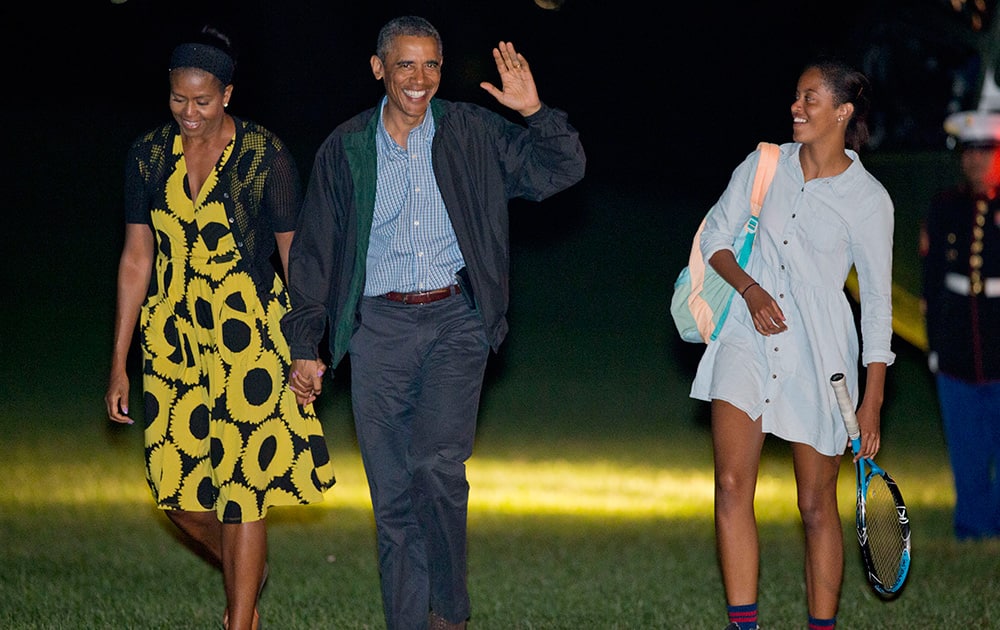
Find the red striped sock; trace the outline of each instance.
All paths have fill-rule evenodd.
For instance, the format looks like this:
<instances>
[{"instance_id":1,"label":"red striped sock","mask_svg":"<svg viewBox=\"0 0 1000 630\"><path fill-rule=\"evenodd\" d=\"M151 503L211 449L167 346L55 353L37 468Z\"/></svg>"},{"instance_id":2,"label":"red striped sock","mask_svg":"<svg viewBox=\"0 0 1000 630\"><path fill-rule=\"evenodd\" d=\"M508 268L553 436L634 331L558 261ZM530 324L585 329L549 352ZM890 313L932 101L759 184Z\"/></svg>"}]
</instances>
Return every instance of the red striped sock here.
<instances>
[{"instance_id":1,"label":"red striped sock","mask_svg":"<svg viewBox=\"0 0 1000 630\"><path fill-rule=\"evenodd\" d=\"M825 619L821 619L815 618L810 615L808 621L808 626L809 630L834 630L836 622L836 617Z\"/></svg>"},{"instance_id":2,"label":"red striped sock","mask_svg":"<svg viewBox=\"0 0 1000 630\"><path fill-rule=\"evenodd\" d=\"M758 607L756 602L748 605L727 606L727 611L730 622L737 623L741 630L752 630L757 628L758 614Z\"/></svg>"}]
</instances>

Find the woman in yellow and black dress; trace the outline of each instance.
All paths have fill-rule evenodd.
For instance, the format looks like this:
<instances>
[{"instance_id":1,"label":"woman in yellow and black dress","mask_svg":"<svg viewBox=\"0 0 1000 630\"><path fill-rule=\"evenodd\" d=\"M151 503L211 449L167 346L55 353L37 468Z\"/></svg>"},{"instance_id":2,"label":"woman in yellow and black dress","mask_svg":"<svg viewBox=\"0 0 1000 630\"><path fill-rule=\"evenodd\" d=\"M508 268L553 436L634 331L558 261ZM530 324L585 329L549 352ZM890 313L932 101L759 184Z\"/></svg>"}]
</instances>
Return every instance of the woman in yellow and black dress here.
<instances>
[{"instance_id":1,"label":"woman in yellow and black dress","mask_svg":"<svg viewBox=\"0 0 1000 630\"><path fill-rule=\"evenodd\" d=\"M257 628L257 598L266 576L267 546L265 516L271 506L315 503L335 481L322 428L310 405L299 406L285 380L290 354L278 323L289 306L285 285L271 260L276 247L284 270L300 203L301 185L294 160L279 138L261 126L227 114L236 60L226 36L207 28L194 40L177 46L171 56L169 102L173 120L140 136L130 148L126 169L126 233L119 269L114 344L106 406L111 420L129 424L127 357L137 323L141 338L147 480L157 504L177 526L208 552L222 570L227 604L222 620L226 628Z\"/></svg>"}]
</instances>

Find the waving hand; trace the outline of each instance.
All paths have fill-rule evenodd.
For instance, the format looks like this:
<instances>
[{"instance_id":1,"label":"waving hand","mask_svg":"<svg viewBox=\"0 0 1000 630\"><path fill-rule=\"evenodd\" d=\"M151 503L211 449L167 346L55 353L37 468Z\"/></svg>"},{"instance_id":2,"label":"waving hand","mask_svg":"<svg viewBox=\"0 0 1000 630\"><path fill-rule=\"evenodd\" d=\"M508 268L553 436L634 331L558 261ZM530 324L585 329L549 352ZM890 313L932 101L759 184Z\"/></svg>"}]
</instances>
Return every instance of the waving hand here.
<instances>
[{"instance_id":1,"label":"waving hand","mask_svg":"<svg viewBox=\"0 0 1000 630\"><path fill-rule=\"evenodd\" d=\"M523 116L527 117L537 112L541 108L541 104L530 68L525 58L515 50L513 43L509 42L500 42L498 46L493 49L493 56L495 60L502 84L499 89L491 83L484 81L479 85L494 97L501 104L518 112Z\"/></svg>"}]
</instances>

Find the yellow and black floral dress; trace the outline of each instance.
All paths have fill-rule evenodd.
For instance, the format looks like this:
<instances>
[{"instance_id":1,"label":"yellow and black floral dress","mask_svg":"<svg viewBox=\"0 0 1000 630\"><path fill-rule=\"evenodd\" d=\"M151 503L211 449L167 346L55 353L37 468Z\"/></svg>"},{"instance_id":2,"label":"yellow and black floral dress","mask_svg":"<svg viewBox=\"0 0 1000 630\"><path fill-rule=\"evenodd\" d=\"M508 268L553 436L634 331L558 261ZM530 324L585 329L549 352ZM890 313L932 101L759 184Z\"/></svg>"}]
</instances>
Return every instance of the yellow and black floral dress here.
<instances>
[{"instance_id":1,"label":"yellow and black floral dress","mask_svg":"<svg viewBox=\"0 0 1000 630\"><path fill-rule=\"evenodd\" d=\"M133 190L145 190L147 220L155 233L156 255L149 294L141 310L140 326L143 369L147 478L157 504L164 509L214 512L227 524L261 520L271 506L317 503L335 480L321 424L310 406L299 407L286 382L290 354L278 322L289 307L286 288L272 266L269 275L248 259L247 241L256 239L256 258L274 249L264 246L264 237L295 228L291 221L298 208L277 215L266 205L280 199L297 202L298 186L285 182L295 194L270 195L265 192L274 166L291 160L278 140L263 128L237 120L238 130L195 200L189 197L180 134L169 140L160 129L163 151L133 148L133 176L144 181ZM269 158L276 147L287 155L277 162ZM282 175L287 181L297 177L293 162L291 174ZM143 205L134 198L127 207L139 208Z\"/></svg>"}]
</instances>

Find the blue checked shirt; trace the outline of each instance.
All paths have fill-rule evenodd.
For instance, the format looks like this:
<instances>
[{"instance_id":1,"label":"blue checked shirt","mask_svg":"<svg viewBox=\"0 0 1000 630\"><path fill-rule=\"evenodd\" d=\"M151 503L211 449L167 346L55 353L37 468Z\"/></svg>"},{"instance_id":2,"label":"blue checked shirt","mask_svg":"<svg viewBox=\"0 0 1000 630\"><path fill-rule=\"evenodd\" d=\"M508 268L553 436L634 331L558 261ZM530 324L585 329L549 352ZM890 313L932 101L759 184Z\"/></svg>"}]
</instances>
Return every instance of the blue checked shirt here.
<instances>
[{"instance_id":1,"label":"blue checked shirt","mask_svg":"<svg viewBox=\"0 0 1000 630\"><path fill-rule=\"evenodd\" d=\"M435 130L434 118L428 114L420 125L409 132L406 150L396 144L387 131L380 116L376 141L378 166L377 187L371 237L367 255L366 296L374 296L393 291L406 292L433 290L455 284L455 273L465 265L457 240L434 176L431 159L431 148Z\"/></svg>"}]
</instances>

